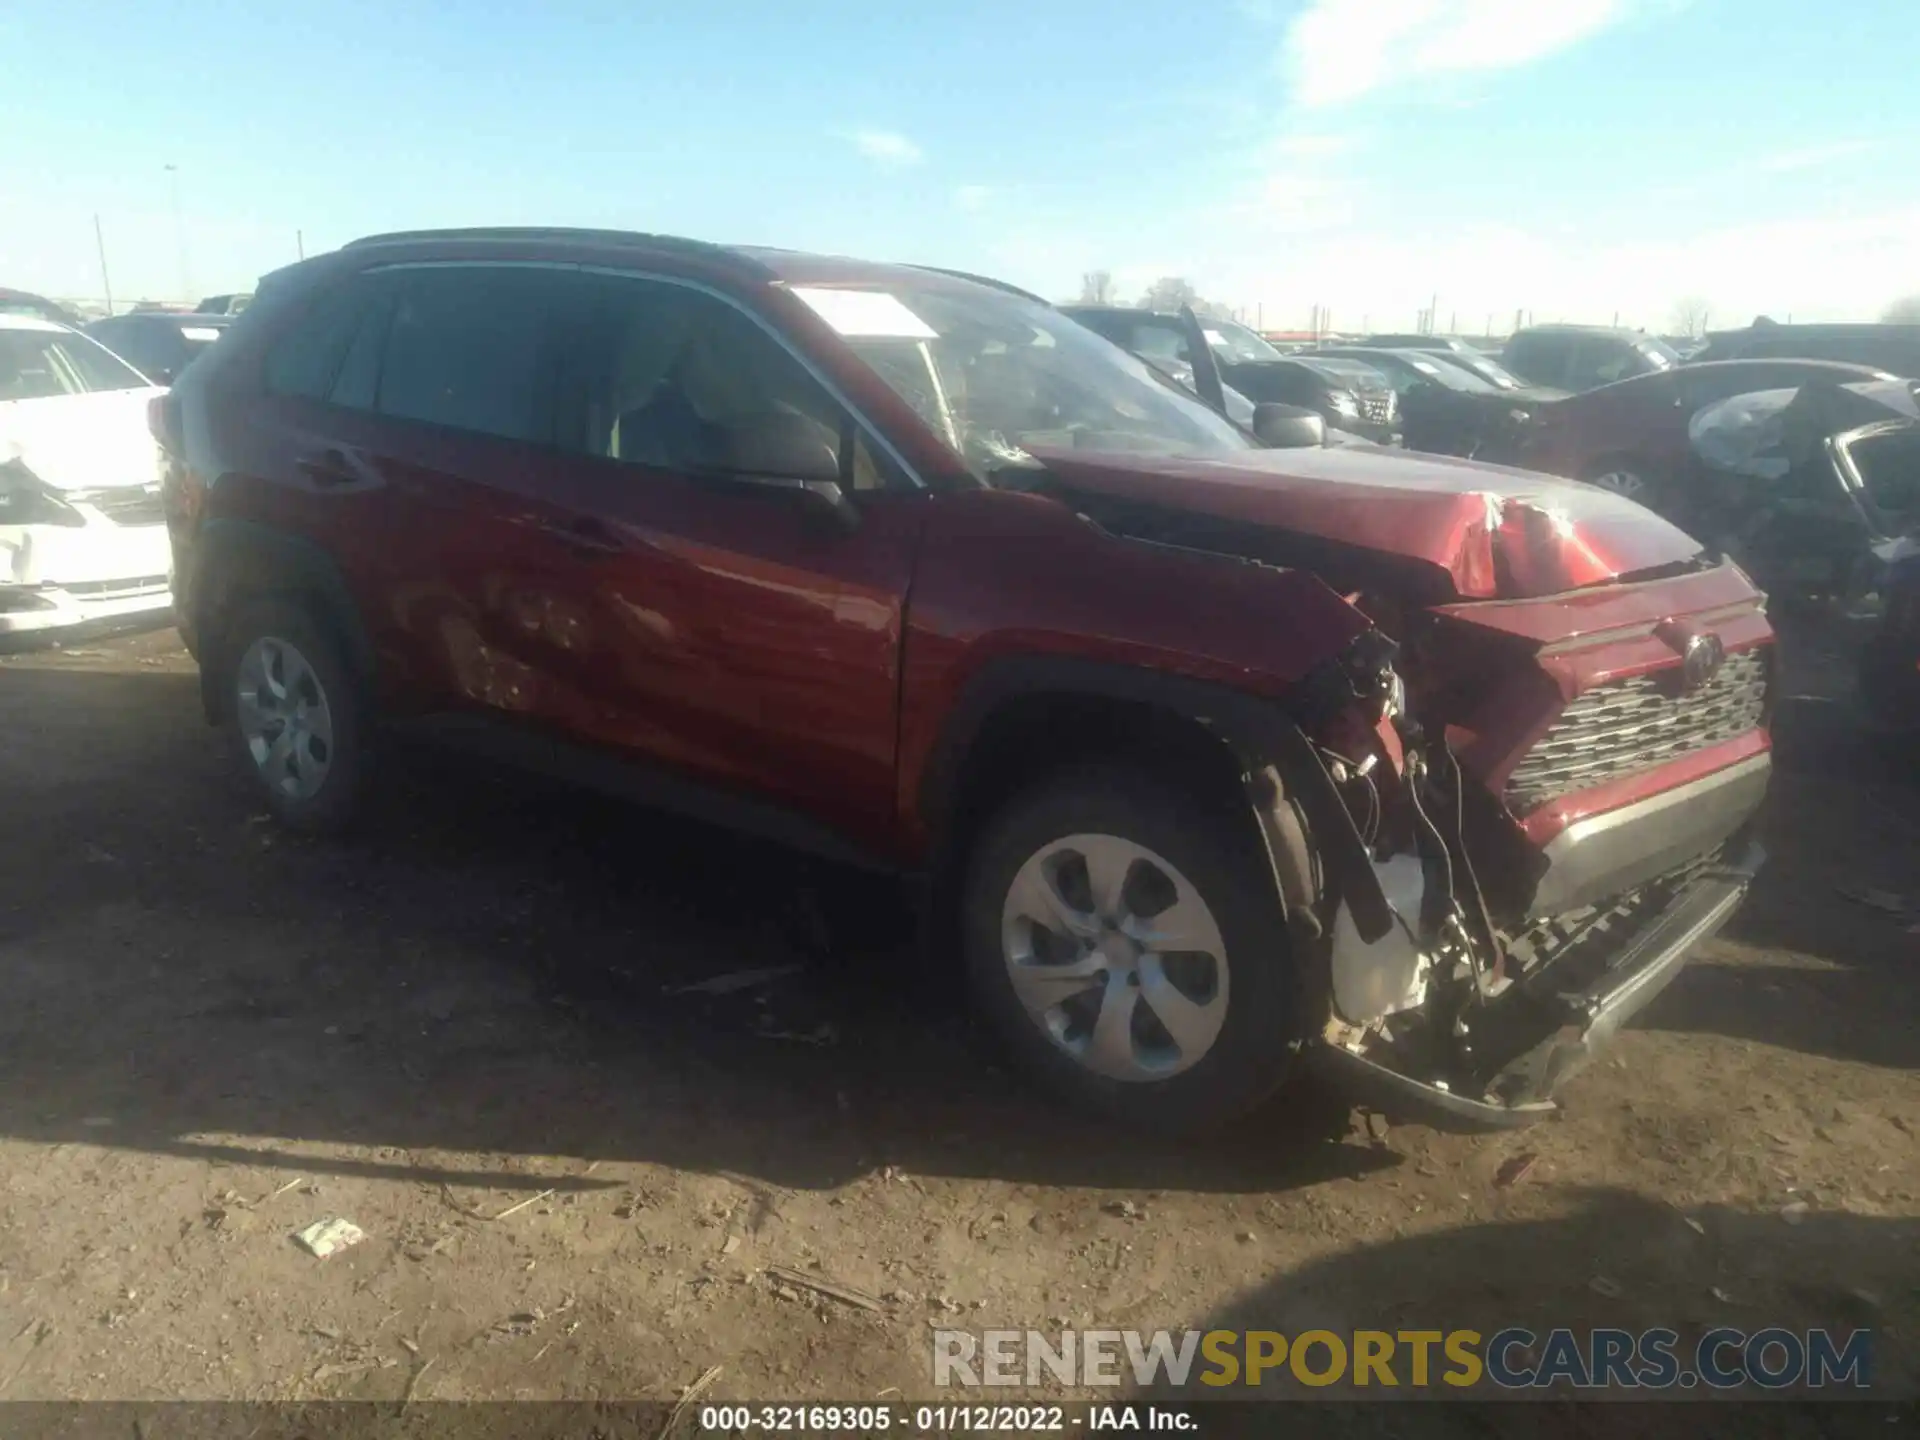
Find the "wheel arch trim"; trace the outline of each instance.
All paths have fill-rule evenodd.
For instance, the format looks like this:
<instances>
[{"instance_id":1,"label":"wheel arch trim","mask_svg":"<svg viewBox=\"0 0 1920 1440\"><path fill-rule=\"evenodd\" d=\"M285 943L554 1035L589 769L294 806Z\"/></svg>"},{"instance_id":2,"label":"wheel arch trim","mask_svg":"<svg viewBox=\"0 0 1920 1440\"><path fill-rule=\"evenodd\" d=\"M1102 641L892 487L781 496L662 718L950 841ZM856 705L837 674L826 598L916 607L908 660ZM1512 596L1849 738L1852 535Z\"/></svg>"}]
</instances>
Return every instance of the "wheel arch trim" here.
<instances>
[{"instance_id":1,"label":"wheel arch trim","mask_svg":"<svg viewBox=\"0 0 1920 1440\"><path fill-rule=\"evenodd\" d=\"M224 625L215 621L230 612L236 595L289 595L318 604L317 619L331 628L358 683L372 687L377 673L375 654L367 627L338 562L325 548L307 537L257 521L224 517L207 521L199 536L193 584L189 599L189 619L199 644L202 704L209 723L219 723L224 711L217 683Z\"/></svg>"}]
</instances>

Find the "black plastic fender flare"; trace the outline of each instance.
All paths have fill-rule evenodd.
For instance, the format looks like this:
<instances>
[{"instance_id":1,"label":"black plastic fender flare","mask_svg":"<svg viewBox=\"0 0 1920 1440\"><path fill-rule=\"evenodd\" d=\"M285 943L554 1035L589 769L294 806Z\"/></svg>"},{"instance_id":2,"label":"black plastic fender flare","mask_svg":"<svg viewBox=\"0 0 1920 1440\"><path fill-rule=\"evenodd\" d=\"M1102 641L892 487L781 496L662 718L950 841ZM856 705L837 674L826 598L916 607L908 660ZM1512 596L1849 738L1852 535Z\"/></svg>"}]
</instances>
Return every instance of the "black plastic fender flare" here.
<instances>
[{"instance_id":1,"label":"black plastic fender flare","mask_svg":"<svg viewBox=\"0 0 1920 1440\"><path fill-rule=\"evenodd\" d=\"M1193 720L1220 737L1239 762L1250 806L1268 847L1276 888L1291 924L1299 923L1297 897L1311 857L1277 852L1294 849L1298 829L1274 810L1296 800L1313 830L1323 874L1350 909L1360 936L1370 943L1387 934L1394 918L1351 814L1314 746L1280 701L1250 694L1213 682L1107 662L1031 654L990 660L967 682L930 755L920 783L921 810L934 836L933 871L943 873L956 857L955 793L968 751L996 709L1020 697L1042 694L1101 697L1155 706Z\"/></svg>"},{"instance_id":2,"label":"black plastic fender flare","mask_svg":"<svg viewBox=\"0 0 1920 1440\"><path fill-rule=\"evenodd\" d=\"M210 725L222 723L225 709L216 688L225 622L237 597L273 595L293 596L313 606L319 619L333 630L357 679L371 690L377 673L374 649L360 610L335 558L313 540L260 522L221 517L205 523L196 542L192 576L185 590L187 621L194 633L200 666L202 708Z\"/></svg>"}]
</instances>

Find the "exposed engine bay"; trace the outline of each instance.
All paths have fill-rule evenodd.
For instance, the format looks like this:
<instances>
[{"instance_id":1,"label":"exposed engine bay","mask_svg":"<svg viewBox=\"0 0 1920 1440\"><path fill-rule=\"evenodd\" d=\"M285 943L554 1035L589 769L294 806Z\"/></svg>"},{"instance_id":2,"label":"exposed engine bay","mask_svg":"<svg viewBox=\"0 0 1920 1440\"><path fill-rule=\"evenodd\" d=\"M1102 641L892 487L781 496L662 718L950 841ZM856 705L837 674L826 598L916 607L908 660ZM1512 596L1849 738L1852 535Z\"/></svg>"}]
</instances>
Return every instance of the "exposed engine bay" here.
<instances>
[{"instance_id":1,"label":"exposed engine bay","mask_svg":"<svg viewBox=\"0 0 1920 1440\"><path fill-rule=\"evenodd\" d=\"M1268 839L1318 857L1288 886L1296 939L1323 955L1327 982L1321 1038L1331 1052L1419 1088L1456 1115L1482 1122L1528 1119L1551 1105L1553 1090L1591 1056L1591 1048L1657 991L1651 971L1670 958L1674 970L1699 926L1684 925L1681 948L1663 947L1657 933L1706 882L1722 879L1728 914L1760 856L1733 836L1747 811L1717 808L1695 847L1598 880L1601 895L1562 910L1543 853L1524 842L1516 817L1455 755L1443 726L1424 725L1400 666L1420 661L1376 628L1321 677L1298 717L1352 830L1329 834L1288 794L1267 785L1268 804L1291 809L1293 822ZM1327 853L1356 841L1365 859L1336 878ZM1605 1015L1603 1034L1589 1034Z\"/></svg>"}]
</instances>

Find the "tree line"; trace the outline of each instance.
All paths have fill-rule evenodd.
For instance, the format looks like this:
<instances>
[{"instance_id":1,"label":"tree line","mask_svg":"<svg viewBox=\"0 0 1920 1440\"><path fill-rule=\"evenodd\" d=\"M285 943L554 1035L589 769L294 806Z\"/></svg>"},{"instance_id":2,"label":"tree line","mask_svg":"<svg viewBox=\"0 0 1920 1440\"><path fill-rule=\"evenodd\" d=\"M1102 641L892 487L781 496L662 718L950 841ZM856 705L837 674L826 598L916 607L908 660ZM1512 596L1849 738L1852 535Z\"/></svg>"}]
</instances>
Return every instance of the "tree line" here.
<instances>
[{"instance_id":1,"label":"tree line","mask_svg":"<svg viewBox=\"0 0 1920 1440\"><path fill-rule=\"evenodd\" d=\"M1175 312L1184 307L1191 307L1196 314L1230 319L1234 316L1230 306L1206 300L1192 283L1184 277L1163 277L1153 282L1133 305L1141 309L1163 312ZM1117 287L1110 271L1096 270L1083 274L1078 304L1103 306L1124 305L1128 303L1119 299Z\"/></svg>"}]
</instances>

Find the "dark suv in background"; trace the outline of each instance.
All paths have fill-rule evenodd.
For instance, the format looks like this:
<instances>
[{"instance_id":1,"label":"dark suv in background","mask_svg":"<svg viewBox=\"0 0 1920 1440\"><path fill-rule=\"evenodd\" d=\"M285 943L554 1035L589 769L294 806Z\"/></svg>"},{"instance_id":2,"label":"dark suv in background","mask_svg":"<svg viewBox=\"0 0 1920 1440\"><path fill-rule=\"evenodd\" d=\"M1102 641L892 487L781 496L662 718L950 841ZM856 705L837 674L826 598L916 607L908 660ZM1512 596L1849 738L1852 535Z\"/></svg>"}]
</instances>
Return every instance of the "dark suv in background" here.
<instances>
[{"instance_id":1,"label":"dark suv in background","mask_svg":"<svg viewBox=\"0 0 1920 1440\"><path fill-rule=\"evenodd\" d=\"M177 617L238 770L285 825L336 831L355 817L390 733L422 725L543 770L910 879L925 897L929 956L953 964L1008 1047L1046 1081L1132 1125L1210 1127L1258 1102L1308 1053L1404 1103L1489 1125L1528 1119L1737 906L1760 859L1747 828L1768 784L1773 644L1761 597L1743 574L1646 509L1591 486L1365 446L1266 448L1127 354L1031 296L940 271L614 232L505 229L378 236L268 276L226 336L151 405L173 550Z\"/></svg>"},{"instance_id":2,"label":"dark suv in background","mask_svg":"<svg viewBox=\"0 0 1920 1440\"><path fill-rule=\"evenodd\" d=\"M219 339L232 318L228 315L154 311L127 314L98 320L85 326L83 332L121 357L157 384L170 385L196 356Z\"/></svg>"},{"instance_id":3,"label":"dark suv in background","mask_svg":"<svg viewBox=\"0 0 1920 1440\"><path fill-rule=\"evenodd\" d=\"M1506 369L1533 385L1578 393L1643 374L1668 369L1680 363L1678 355L1661 340L1635 331L1576 325L1541 325L1518 330L1508 341L1499 359Z\"/></svg>"}]
</instances>

